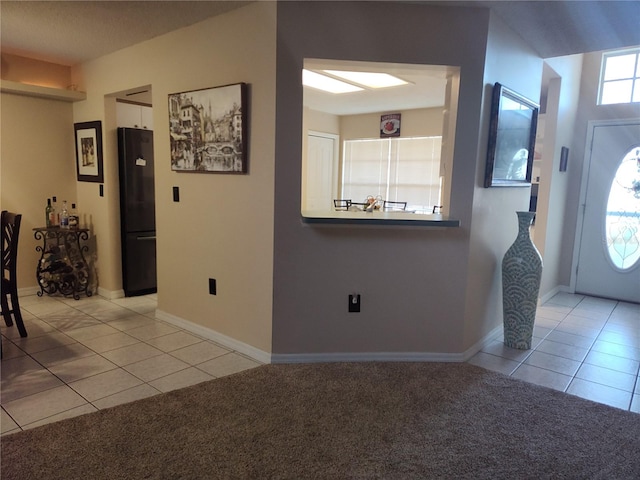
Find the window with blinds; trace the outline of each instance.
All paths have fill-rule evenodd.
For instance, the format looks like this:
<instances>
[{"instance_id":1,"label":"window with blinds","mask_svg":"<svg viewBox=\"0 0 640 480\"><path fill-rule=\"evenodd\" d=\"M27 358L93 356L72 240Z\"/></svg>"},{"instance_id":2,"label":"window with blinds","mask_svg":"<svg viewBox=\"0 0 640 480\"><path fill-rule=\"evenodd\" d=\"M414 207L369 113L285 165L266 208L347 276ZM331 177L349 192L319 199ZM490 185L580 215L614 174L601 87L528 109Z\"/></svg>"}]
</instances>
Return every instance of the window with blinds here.
<instances>
[{"instance_id":1,"label":"window with blinds","mask_svg":"<svg viewBox=\"0 0 640 480\"><path fill-rule=\"evenodd\" d=\"M344 142L342 171L341 198L351 199L355 202L362 202L369 196L380 196L385 200L407 202L407 209L421 213L431 213L433 206L439 206L441 201L440 157L442 136L401 138L350 140Z\"/></svg>"}]
</instances>

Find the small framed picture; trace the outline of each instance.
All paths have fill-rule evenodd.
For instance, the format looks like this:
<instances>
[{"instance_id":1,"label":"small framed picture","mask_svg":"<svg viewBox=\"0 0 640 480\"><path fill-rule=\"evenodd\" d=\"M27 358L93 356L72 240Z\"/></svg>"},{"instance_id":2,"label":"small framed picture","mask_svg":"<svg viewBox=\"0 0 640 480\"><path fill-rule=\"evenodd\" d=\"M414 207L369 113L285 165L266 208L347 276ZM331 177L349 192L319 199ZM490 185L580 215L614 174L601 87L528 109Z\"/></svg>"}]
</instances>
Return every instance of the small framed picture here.
<instances>
[{"instance_id":1,"label":"small framed picture","mask_svg":"<svg viewBox=\"0 0 640 480\"><path fill-rule=\"evenodd\" d=\"M396 113L394 114L389 114L381 115L380 126L380 138L396 137L400 137L401 117L401 113Z\"/></svg>"},{"instance_id":2,"label":"small framed picture","mask_svg":"<svg viewBox=\"0 0 640 480\"><path fill-rule=\"evenodd\" d=\"M100 121L93 121L74 124L76 156L77 176L78 181L102 183L104 178L103 169L102 134Z\"/></svg>"}]
</instances>

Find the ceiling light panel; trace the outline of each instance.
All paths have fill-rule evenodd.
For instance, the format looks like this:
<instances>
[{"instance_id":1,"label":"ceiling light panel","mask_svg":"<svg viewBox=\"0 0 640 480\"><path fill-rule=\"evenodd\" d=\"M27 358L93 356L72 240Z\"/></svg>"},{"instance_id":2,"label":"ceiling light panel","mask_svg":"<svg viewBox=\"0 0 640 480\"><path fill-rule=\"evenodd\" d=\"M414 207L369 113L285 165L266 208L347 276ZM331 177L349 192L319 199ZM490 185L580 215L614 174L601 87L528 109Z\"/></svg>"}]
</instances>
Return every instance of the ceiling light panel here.
<instances>
[{"instance_id":1,"label":"ceiling light panel","mask_svg":"<svg viewBox=\"0 0 640 480\"><path fill-rule=\"evenodd\" d=\"M409 83L388 73L362 72L343 71L335 70L325 70L323 71L329 74L370 88L383 88L404 85Z\"/></svg>"},{"instance_id":2,"label":"ceiling light panel","mask_svg":"<svg viewBox=\"0 0 640 480\"><path fill-rule=\"evenodd\" d=\"M304 69L303 70L303 79L302 81L303 85L313 88L336 94L354 92L363 90L363 88L343 82L339 80Z\"/></svg>"}]
</instances>

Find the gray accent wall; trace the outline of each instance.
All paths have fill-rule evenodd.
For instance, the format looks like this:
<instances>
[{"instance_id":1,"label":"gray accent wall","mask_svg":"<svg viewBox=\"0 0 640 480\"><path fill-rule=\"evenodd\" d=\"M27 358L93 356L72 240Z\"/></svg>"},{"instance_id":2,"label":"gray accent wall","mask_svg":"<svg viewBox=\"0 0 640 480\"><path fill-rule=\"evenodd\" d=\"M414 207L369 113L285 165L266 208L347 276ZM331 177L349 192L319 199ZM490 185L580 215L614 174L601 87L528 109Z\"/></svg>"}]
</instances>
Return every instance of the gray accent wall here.
<instances>
[{"instance_id":1,"label":"gray accent wall","mask_svg":"<svg viewBox=\"0 0 640 480\"><path fill-rule=\"evenodd\" d=\"M278 6L274 257L273 354L283 358L308 355L359 354L364 358L371 354L463 354L501 324L499 261L517 233L516 209L528 207L528 189L482 189L492 82L501 81L537 102L543 63L517 35L486 10L467 8L452 9L413 4L367 2L282 2ZM300 79L304 58L447 65L461 66L460 92L455 141L450 215L462 222L460 228L436 229L417 227L338 225L306 225L300 219L300 193L302 133L302 89ZM361 313L347 313L348 294L360 293L362 304Z\"/></svg>"}]
</instances>

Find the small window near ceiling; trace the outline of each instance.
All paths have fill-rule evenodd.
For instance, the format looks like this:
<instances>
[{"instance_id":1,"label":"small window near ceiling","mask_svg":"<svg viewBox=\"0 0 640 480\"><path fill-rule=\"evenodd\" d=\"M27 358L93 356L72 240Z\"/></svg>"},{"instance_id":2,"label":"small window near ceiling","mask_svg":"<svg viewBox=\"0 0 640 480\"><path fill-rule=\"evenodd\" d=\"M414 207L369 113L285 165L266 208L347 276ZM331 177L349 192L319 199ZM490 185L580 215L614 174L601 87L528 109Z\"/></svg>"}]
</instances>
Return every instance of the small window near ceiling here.
<instances>
[{"instance_id":1,"label":"small window near ceiling","mask_svg":"<svg viewBox=\"0 0 640 480\"><path fill-rule=\"evenodd\" d=\"M599 100L598 104L603 105L640 102L640 48L605 53L603 56L599 96Z\"/></svg>"}]
</instances>

